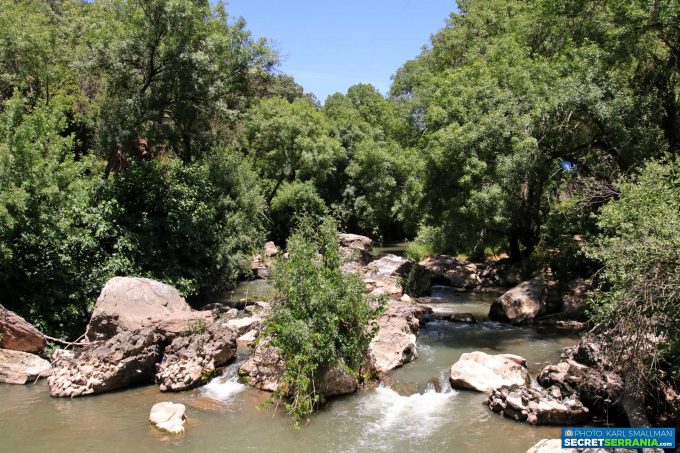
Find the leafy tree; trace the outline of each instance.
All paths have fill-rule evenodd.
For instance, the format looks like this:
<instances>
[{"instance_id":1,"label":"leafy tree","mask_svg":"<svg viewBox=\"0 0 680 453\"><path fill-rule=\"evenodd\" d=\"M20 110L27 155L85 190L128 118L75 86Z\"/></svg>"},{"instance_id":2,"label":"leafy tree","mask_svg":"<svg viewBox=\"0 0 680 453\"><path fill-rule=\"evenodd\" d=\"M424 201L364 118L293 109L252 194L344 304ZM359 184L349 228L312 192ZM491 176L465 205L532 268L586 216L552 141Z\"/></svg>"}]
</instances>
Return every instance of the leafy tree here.
<instances>
[{"instance_id":1,"label":"leafy tree","mask_svg":"<svg viewBox=\"0 0 680 453\"><path fill-rule=\"evenodd\" d=\"M101 165L92 159L73 160L73 138L60 135L67 118L54 102L49 108L42 100L31 110L26 99L17 94L5 102L0 133L0 265L0 297L5 305L23 315L48 332L60 335L78 336L97 293L107 278L126 269L126 263L106 254L100 243L101 239L112 234L114 229L91 203L99 184L99 178L90 176L101 171Z\"/></svg>"},{"instance_id":2,"label":"leafy tree","mask_svg":"<svg viewBox=\"0 0 680 453\"><path fill-rule=\"evenodd\" d=\"M272 201L283 183L297 181L312 181L318 188L335 171L337 163L346 157L338 141L330 136L330 126L327 119L306 100L300 98L290 102L282 98L275 97L262 101L251 110L244 127L243 148L249 155L262 178L268 202Z\"/></svg>"},{"instance_id":3,"label":"leafy tree","mask_svg":"<svg viewBox=\"0 0 680 453\"><path fill-rule=\"evenodd\" d=\"M670 370L676 383L680 381L680 261L680 161L677 157L666 162L652 161L645 165L638 176L632 179L620 179L616 185L618 196L603 207L596 219L602 232L590 240L586 250L587 254L603 264L604 268L598 277L601 291L595 294L592 306L594 318L607 328L604 337L611 360L640 388L644 388L653 380L660 377L659 370Z\"/></svg>"},{"instance_id":4,"label":"leafy tree","mask_svg":"<svg viewBox=\"0 0 680 453\"><path fill-rule=\"evenodd\" d=\"M285 372L277 395L286 401L286 407L296 423L308 416L323 402L323 396L318 393L315 383L332 367L339 366L354 374L365 361L368 345L374 334L373 330L369 328L369 321L378 313L371 309L365 295L363 285L357 275L344 275L340 268L339 239L335 223L327 217L319 226L317 220L303 220L290 238L287 245L288 257L279 260L274 268L273 281L277 294L272 314L267 321L265 335L272 337L271 345L280 349L285 365Z\"/></svg>"},{"instance_id":5,"label":"leafy tree","mask_svg":"<svg viewBox=\"0 0 680 453\"><path fill-rule=\"evenodd\" d=\"M314 187L310 182L302 182L296 181L291 183L285 183L277 193L271 202L270 215L272 224L271 229L271 235L273 240L280 244L284 244L300 219L306 217L320 219L328 214L328 209L323 199L319 196Z\"/></svg>"}]
</instances>

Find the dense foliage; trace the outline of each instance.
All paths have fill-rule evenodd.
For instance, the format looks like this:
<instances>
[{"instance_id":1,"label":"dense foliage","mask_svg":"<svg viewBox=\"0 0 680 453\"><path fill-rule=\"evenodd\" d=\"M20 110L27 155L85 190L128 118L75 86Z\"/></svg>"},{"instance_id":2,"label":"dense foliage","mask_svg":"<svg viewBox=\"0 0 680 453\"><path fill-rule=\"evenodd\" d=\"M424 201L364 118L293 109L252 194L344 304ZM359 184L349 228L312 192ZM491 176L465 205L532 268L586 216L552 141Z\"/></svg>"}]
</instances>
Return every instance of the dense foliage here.
<instances>
[{"instance_id":1,"label":"dense foliage","mask_svg":"<svg viewBox=\"0 0 680 453\"><path fill-rule=\"evenodd\" d=\"M593 318L624 340L642 334L663 339L651 365L638 356L629 363L677 370L677 310L678 152L680 144L680 3L676 0L566 0L464 0L419 56L398 69L388 97L365 83L328 97L323 106L288 75L277 72L278 57L266 40L252 38L243 20L229 16L225 5L202 0L0 0L0 300L50 333L73 337L79 335L100 287L113 275L143 275L175 284L191 299L221 292L248 268L248 257L269 238L283 245L304 214L317 219L331 214L343 230L387 240L414 239L409 256L419 259L434 253L462 254L477 260L504 251L524 269L549 273L565 284L576 277L592 278L599 288ZM329 223L324 234L313 238L305 223L289 242L298 257L281 263L278 282L283 308L276 321L281 343L292 350L289 381L303 388L290 410L300 418L318 401L308 391L309 379L341 358L350 366L365 339L361 334L335 356L327 351L345 335L333 316L310 328L300 320L341 296L362 317L356 284L338 275ZM293 362L303 348L313 348L309 361ZM331 329L319 339L306 334L322 327ZM283 275L301 284L299 288L285 287ZM322 263L311 255L324 247Z\"/></svg>"},{"instance_id":2,"label":"dense foliage","mask_svg":"<svg viewBox=\"0 0 680 453\"><path fill-rule=\"evenodd\" d=\"M304 218L287 242L288 257L277 260L272 280L277 292L271 317L267 320L265 335L271 337L271 346L278 347L285 364L285 372L277 394L286 402L286 408L296 422L309 415L324 400L318 389L319 379L332 367L338 366L355 375L365 362L368 345L374 333L369 327L369 322L378 312L369 306L362 281L354 274L345 275L341 270L342 262L336 223L327 217L319 224L318 219Z\"/></svg>"},{"instance_id":3,"label":"dense foliage","mask_svg":"<svg viewBox=\"0 0 680 453\"><path fill-rule=\"evenodd\" d=\"M628 377L643 385L660 376L655 374L658 369L671 371L673 380L680 381L680 273L680 159L664 163L649 161L635 179L617 181L617 199L604 206L597 218L601 232L587 249L590 255L605 265L599 278L601 291L595 294L592 307L595 320L607 327L609 355L618 366L628 372Z\"/></svg>"}]
</instances>

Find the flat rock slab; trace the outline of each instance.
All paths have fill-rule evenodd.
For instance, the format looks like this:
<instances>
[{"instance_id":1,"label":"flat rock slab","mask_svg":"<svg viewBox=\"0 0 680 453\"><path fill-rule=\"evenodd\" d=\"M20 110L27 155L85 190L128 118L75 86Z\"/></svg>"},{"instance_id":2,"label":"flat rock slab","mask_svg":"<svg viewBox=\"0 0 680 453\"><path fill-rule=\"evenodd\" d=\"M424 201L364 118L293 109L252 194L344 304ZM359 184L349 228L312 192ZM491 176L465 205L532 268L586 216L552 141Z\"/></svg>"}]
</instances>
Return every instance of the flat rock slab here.
<instances>
[{"instance_id":1,"label":"flat rock slab","mask_svg":"<svg viewBox=\"0 0 680 453\"><path fill-rule=\"evenodd\" d=\"M184 425L186 421L185 411L186 407L182 404L167 402L162 402L154 405L150 411L149 420L155 427L163 431L173 434L182 434L185 430Z\"/></svg>"},{"instance_id":2,"label":"flat rock slab","mask_svg":"<svg viewBox=\"0 0 680 453\"><path fill-rule=\"evenodd\" d=\"M450 381L453 388L474 390L486 393L490 393L495 389L505 385L521 385L529 382L529 373L526 367L526 360L519 356L510 354L491 355L478 351L468 353L464 353L456 363L451 366Z\"/></svg>"},{"instance_id":3,"label":"flat rock slab","mask_svg":"<svg viewBox=\"0 0 680 453\"><path fill-rule=\"evenodd\" d=\"M39 352L45 348L46 344L46 340L43 334L36 328L22 317L0 305L0 348L32 353Z\"/></svg>"},{"instance_id":4,"label":"flat rock slab","mask_svg":"<svg viewBox=\"0 0 680 453\"><path fill-rule=\"evenodd\" d=\"M34 382L38 379L50 376L52 367L49 362L36 355L24 352L4 349L0 349L0 383L17 384L21 385Z\"/></svg>"}]
</instances>

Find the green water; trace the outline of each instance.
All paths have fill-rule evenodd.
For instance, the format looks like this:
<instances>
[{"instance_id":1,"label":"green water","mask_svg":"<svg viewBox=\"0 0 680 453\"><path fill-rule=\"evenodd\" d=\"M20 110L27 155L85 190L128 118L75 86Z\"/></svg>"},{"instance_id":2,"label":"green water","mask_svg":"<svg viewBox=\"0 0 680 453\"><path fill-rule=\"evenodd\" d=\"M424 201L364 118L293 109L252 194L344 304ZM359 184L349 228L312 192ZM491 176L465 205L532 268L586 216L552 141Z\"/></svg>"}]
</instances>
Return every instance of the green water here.
<instances>
[{"instance_id":1,"label":"green water","mask_svg":"<svg viewBox=\"0 0 680 453\"><path fill-rule=\"evenodd\" d=\"M474 325L455 324L444 321L434 321L424 327L418 340L419 359L392 373L381 387L333 400L304 427L297 432L283 413L256 409L268 394L237 384L234 375L238 365L233 364L225 370L226 374L200 389L176 394L161 394L154 385L72 400L50 398L45 382L24 386L0 385L0 452L86 452L173 451L202 452L222 451L305 452L440 451L463 452L523 452L541 438L559 436L558 428L536 427L503 419L482 405L485 396L480 393L450 390L447 371L462 353L477 350L493 353L514 353L526 357L533 375L545 361L558 360L561 348L575 342L575 338L547 331L510 327L483 320L494 294L478 295L457 294L436 287L431 298L426 301L437 311L471 312L481 321ZM161 434L148 424L148 414L152 405L163 400L186 403L188 420L185 436L175 437ZM433 378L442 386L441 392L434 391Z\"/></svg>"}]
</instances>

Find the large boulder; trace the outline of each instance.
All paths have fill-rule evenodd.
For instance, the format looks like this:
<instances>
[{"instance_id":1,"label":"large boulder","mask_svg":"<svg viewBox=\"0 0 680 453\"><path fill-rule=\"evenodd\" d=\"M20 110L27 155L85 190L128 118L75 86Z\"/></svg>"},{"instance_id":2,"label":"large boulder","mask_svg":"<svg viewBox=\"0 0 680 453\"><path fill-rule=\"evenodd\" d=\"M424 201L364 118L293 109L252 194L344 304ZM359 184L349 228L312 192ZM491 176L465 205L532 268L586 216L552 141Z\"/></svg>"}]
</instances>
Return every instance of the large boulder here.
<instances>
[{"instance_id":1,"label":"large boulder","mask_svg":"<svg viewBox=\"0 0 680 453\"><path fill-rule=\"evenodd\" d=\"M152 317L142 320L142 327L152 327L168 339L172 339L178 336L187 335L206 329L213 325L214 321L214 317L212 311L206 310L204 311L181 311L172 313L159 317Z\"/></svg>"},{"instance_id":2,"label":"large boulder","mask_svg":"<svg viewBox=\"0 0 680 453\"><path fill-rule=\"evenodd\" d=\"M203 333L196 333L192 335L176 337L166 348L155 378L161 391L182 391L206 384L215 374L218 367L225 365L235 355L236 349L235 336L234 332L228 329L209 328Z\"/></svg>"},{"instance_id":3,"label":"large boulder","mask_svg":"<svg viewBox=\"0 0 680 453\"><path fill-rule=\"evenodd\" d=\"M343 259L349 263L354 263L358 265L364 265L368 263L371 257L369 253L373 245L373 241L369 237L354 234L342 233L339 235L341 247L340 252ZM350 269L357 270L353 267L349 266L346 268Z\"/></svg>"},{"instance_id":4,"label":"large boulder","mask_svg":"<svg viewBox=\"0 0 680 453\"><path fill-rule=\"evenodd\" d=\"M143 327L143 322L149 318L164 318L173 313L191 311L190 307L182 296L176 289L169 285L145 278L115 277L108 281L102 290L96 302L86 333L87 338L91 341L108 339L121 332L134 330Z\"/></svg>"},{"instance_id":5,"label":"large boulder","mask_svg":"<svg viewBox=\"0 0 680 453\"><path fill-rule=\"evenodd\" d=\"M420 325L429 309L419 305L389 300L385 311L377 321L378 332L369 344L368 354L370 367L379 373L384 374L417 358L416 338Z\"/></svg>"},{"instance_id":6,"label":"large boulder","mask_svg":"<svg viewBox=\"0 0 680 453\"><path fill-rule=\"evenodd\" d=\"M0 348L32 353L39 352L46 347L46 340L43 334L36 328L22 317L0 305Z\"/></svg>"},{"instance_id":7,"label":"large boulder","mask_svg":"<svg viewBox=\"0 0 680 453\"><path fill-rule=\"evenodd\" d=\"M262 328L264 324L262 318L258 316L252 316L248 317L244 317L227 320L224 324L225 327L234 331L237 337L241 336L252 330L259 332Z\"/></svg>"},{"instance_id":8,"label":"large boulder","mask_svg":"<svg viewBox=\"0 0 680 453\"><path fill-rule=\"evenodd\" d=\"M265 340L259 344L252 356L241 366L239 373L241 382L266 391L274 392L278 391L285 371L285 363L281 357L279 349L269 346L269 342ZM340 366L330 368L314 385L322 396L328 397L351 393L357 390L358 382L356 377L346 371Z\"/></svg>"},{"instance_id":9,"label":"large boulder","mask_svg":"<svg viewBox=\"0 0 680 453\"><path fill-rule=\"evenodd\" d=\"M537 380L540 385L547 388L553 386L559 387L563 395L578 395L583 404L594 414L605 416L609 414L610 408L619 402L624 389L624 383L622 378L614 372L598 370L568 359L555 365L548 365L539 372Z\"/></svg>"},{"instance_id":10,"label":"large boulder","mask_svg":"<svg viewBox=\"0 0 680 453\"><path fill-rule=\"evenodd\" d=\"M447 255L437 255L439 256L428 257L420 262L419 266L426 271L433 283L441 283L455 288L472 289L480 286L482 282L478 275L478 269L475 264Z\"/></svg>"},{"instance_id":11,"label":"large boulder","mask_svg":"<svg viewBox=\"0 0 680 453\"><path fill-rule=\"evenodd\" d=\"M402 257L391 254L386 254L371 262L362 269L364 276L363 282L366 286L366 290L371 294L375 296L386 296L396 298L402 297L403 291L402 284L402 279L408 275L413 266L412 262Z\"/></svg>"},{"instance_id":12,"label":"large boulder","mask_svg":"<svg viewBox=\"0 0 680 453\"><path fill-rule=\"evenodd\" d=\"M337 366L328 370L321 378L317 384L320 393L326 397L336 396L340 395L353 393L357 391L358 383L357 377L349 373L342 367Z\"/></svg>"},{"instance_id":13,"label":"large boulder","mask_svg":"<svg viewBox=\"0 0 680 453\"><path fill-rule=\"evenodd\" d=\"M529 373L526 367L526 360L516 355L508 354L491 355L478 351L468 353L464 353L457 362L452 365L450 372L450 381L453 388L477 390L481 392L490 393L495 389L505 385L519 385L526 384L529 380Z\"/></svg>"},{"instance_id":14,"label":"large boulder","mask_svg":"<svg viewBox=\"0 0 680 453\"><path fill-rule=\"evenodd\" d=\"M155 370L155 365L161 358L161 343L163 339L153 328L145 328L134 331L124 331L104 342L93 343L74 353L61 353L53 359L53 373L48 379L51 395L57 397L74 397L105 392L139 384L152 383Z\"/></svg>"},{"instance_id":15,"label":"large boulder","mask_svg":"<svg viewBox=\"0 0 680 453\"><path fill-rule=\"evenodd\" d=\"M382 278L387 277L397 277L406 275L410 270L413 263L407 259L393 254L386 254L369 263L365 268L367 274Z\"/></svg>"},{"instance_id":16,"label":"large boulder","mask_svg":"<svg viewBox=\"0 0 680 453\"><path fill-rule=\"evenodd\" d=\"M182 434L185 430L184 426L186 419L185 413L186 407L182 404L170 402L162 402L154 405L150 411L149 420L152 424L160 430L173 434Z\"/></svg>"},{"instance_id":17,"label":"large boulder","mask_svg":"<svg viewBox=\"0 0 680 453\"><path fill-rule=\"evenodd\" d=\"M505 293L495 300L490 308L489 317L490 319L513 324L519 324L531 322L535 318L545 313L547 296L546 286L543 280L539 278L535 278L531 280L523 282Z\"/></svg>"},{"instance_id":18,"label":"large boulder","mask_svg":"<svg viewBox=\"0 0 680 453\"><path fill-rule=\"evenodd\" d=\"M285 363L281 357L278 349L270 346L267 341L262 341L248 360L239 369L240 380L247 384L262 390L274 392L278 390L281 379L285 370Z\"/></svg>"},{"instance_id":19,"label":"large boulder","mask_svg":"<svg viewBox=\"0 0 680 453\"><path fill-rule=\"evenodd\" d=\"M4 349L0 349L0 383L17 384L25 384L34 382L39 379L49 376L51 372L51 366L49 362L36 355L20 351Z\"/></svg>"},{"instance_id":20,"label":"large boulder","mask_svg":"<svg viewBox=\"0 0 680 453\"><path fill-rule=\"evenodd\" d=\"M506 417L536 425L577 426L587 422L590 418L590 412L575 395L564 397L556 386L549 389L535 389L522 385L513 385L511 386L503 386L494 390L485 403L493 411Z\"/></svg>"}]
</instances>

